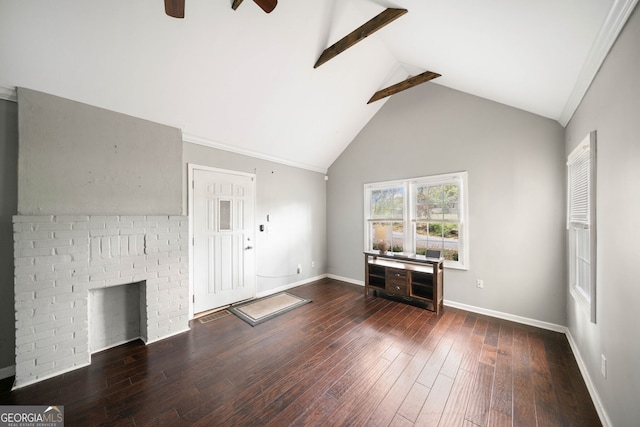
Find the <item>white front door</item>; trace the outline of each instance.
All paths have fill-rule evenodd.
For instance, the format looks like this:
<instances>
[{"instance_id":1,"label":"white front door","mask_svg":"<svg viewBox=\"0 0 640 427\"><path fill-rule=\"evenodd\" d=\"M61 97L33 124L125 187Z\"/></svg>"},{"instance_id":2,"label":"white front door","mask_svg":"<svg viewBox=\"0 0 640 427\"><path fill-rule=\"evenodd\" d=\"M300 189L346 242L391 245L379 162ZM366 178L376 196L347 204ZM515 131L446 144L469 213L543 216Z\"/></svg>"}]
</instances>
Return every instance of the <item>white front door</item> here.
<instances>
[{"instance_id":1,"label":"white front door","mask_svg":"<svg viewBox=\"0 0 640 427\"><path fill-rule=\"evenodd\" d=\"M193 169L193 266L194 314L255 297L254 225L254 201L255 183L254 176L221 171Z\"/></svg>"}]
</instances>

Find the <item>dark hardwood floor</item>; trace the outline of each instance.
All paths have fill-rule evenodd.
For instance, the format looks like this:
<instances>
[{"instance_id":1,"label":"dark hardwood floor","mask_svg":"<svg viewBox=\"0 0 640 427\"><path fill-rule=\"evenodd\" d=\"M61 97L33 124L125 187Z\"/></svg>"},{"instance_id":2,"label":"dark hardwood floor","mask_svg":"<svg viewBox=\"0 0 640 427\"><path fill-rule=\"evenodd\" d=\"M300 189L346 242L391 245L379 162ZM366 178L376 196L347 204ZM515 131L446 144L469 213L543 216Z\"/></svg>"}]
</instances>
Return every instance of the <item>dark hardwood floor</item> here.
<instances>
[{"instance_id":1,"label":"dark hardwood floor","mask_svg":"<svg viewBox=\"0 0 640 427\"><path fill-rule=\"evenodd\" d=\"M189 332L146 346L137 341L93 355L92 365L0 396L0 404L64 405L67 426L114 425L279 426L337 425L390 426L584 426L601 425L565 335L446 307L440 314L374 296L364 297L362 287L328 279L289 290L314 301L253 328L232 314L206 324L194 321Z\"/></svg>"}]
</instances>

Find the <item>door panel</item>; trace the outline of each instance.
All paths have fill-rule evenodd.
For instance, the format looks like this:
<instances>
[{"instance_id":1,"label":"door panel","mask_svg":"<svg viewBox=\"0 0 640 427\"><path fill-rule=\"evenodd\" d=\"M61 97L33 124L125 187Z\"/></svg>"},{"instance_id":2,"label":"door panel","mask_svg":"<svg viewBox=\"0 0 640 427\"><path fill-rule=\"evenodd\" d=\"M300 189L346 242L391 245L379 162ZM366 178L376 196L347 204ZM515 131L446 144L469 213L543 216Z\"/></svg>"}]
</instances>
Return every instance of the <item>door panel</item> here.
<instances>
[{"instance_id":1,"label":"door panel","mask_svg":"<svg viewBox=\"0 0 640 427\"><path fill-rule=\"evenodd\" d=\"M194 184L193 209L194 311L196 313L220 307L253 297L255 293L255 264L253 246L254 184L253 177L225 172L194 169Z\"/></svg>"}]
</instances>

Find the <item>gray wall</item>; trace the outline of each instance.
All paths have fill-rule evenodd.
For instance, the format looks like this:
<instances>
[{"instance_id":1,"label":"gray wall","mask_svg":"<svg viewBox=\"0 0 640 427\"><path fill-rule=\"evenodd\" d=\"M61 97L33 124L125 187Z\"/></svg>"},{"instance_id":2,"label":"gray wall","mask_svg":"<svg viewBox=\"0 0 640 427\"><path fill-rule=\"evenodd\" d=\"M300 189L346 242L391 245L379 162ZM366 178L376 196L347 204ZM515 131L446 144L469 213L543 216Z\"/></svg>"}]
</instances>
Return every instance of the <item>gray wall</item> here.
<instances>
[{"instance_id":1,"label":"gray wall","mask_svg":"<svg viewBox=\"0 0 640 427\"><path fill-rule=\"evenodd\" d=\"M15 361L14 349L15 345L14 300L13 234L12 221L12 216L17 213L17 169L18 147L18 110L17 103L0 99L0 369L12 367ZM0 375L1 378L9 375Z\"/></svg>"},{"instance_id":2,"label":"gray wall","mask_svg":"<svg viewBox=\"0 0 640 427\"><path fill-rule=\"evenodd\" d=\"M188 164L192 164L236 171L256 174L256 227L262 224L271 228L271 233L256 231L257 292L261 293L313 278L326 273L326 184L323 174L267 161L191 143L185 143L183 147L184 173L183 178L186 182ZM302 274L297 274L297 264L302 264ZM183 202L187 206L186 191ZM268 214L270 218L269 224L265 221Z\"/></svg>"},{"instance_id":3,"label":"gray wall","mask_svg":"<svg viewBox=\"0 0 640 427\"><path fill-rule=\"evenodd\" d=\"M328 216L328 273L363 281L363 183L373 182L468 170L470 227L470 267L468 271L445 269L444 299L451 301L561 325L565 324L566 293L564 284L565 270L564 213L564 131L557 122L434 84L426 84L393 96L330 167L327 194ZM484 289L475 288L476 278L484 279Z\"/></svg>"},{"instance_id":4,"label":"gray wall","mask_svg":"<svg viewBox=\"0 0 640 427\"><path fill-rule=\"evenodd\" d=\"M597 287L596 324L590 323L588 314L569 295L567 299L568 326L613 426L636 426L640 417L640 330L637 316L640 311L640 83L640 10L636 8L602 66L581 104L566 128L566 155L592 130L597 130ZM606 380L600 373L600 354L607 358L608 373Z\"/></svg>"},{"instance_id":5,"label":"gray wall","mask_svg":"<svg viewBox=\"0 0 640 427\"><path fill-rule=\"evenodd\" d=\"M20 140L18 178L18 212L23 215L78 214L180 215L182 207L181 166L181 130L24 88L18 88Z\"/></svg>"}]
</instances>

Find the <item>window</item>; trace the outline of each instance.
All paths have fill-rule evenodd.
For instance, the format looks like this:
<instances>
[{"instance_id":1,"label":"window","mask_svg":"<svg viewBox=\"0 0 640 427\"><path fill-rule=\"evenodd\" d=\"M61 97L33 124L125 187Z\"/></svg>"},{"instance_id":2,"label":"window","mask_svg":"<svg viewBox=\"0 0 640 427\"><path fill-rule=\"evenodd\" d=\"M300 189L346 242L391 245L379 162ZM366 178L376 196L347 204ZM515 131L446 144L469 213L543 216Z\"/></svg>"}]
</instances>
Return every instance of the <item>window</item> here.
<instances>
[{"instance_id":1,"label":"window","mask_svg":"<svg viewBox=\"0 0 640 427\"><path fill-rule=\"evenodd\" d=\"M366 184L364 189L365 207L365 250L377 250L383 241L390 251L413 255L425 255L427 250L440 250L445 258L445 267L468 269L467 184L467 172L457 173L394 181Z\"/></svg>"},{"instance_id":2,"label":"window","mask_svg":"<svg viewBox=\"0 0 640 427\"><path fill-rule=\"evenodd\" d=\"M595 193L595 132L591 132L571 153L568 157L568 189L567 216L570 294L589 309L592 322L595 322L595 292L596 250Z\"/></svg>"},{"instance_id":3,"label":"window","mask_svg":"<svg viewBox=\"0 0 640 427\"><path fill-rule=\"evenodd\" d=\"M387 187L371 189L370 194L371 209L370 210L370 223L376 237L371 248L378 249L378 244L383 241L389 245L389 250L396 252L403 252L404 248L404 241L403 236L405 229L405 187L403 183L402 185L394 185Z\"/></svg>"}]
</instances>

